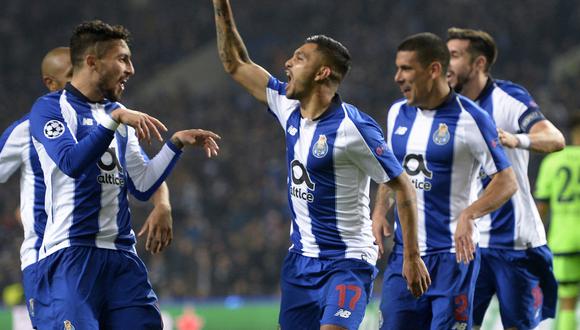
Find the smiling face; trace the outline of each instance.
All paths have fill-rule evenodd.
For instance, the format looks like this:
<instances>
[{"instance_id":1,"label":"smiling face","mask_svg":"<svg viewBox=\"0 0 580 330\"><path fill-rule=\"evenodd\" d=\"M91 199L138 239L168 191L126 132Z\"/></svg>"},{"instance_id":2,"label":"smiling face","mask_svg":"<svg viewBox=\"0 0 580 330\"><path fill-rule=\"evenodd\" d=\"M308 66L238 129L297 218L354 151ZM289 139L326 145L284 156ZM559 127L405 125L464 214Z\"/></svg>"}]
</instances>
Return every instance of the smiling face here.
<instances>
[{"instance_id":1,"label":"smiling face","mask_svg":"<svg viewBox=\"0 0 580 330\"><path fill-rule=\"evenodd\" d=\"M300 99L310 94L315 84L315 77L322 65L322 54L317 49L317 45L313 43L306 43L296 50L291 58L285 62L285 66L288 82L286 89L286 96L290 99Z\"/></svg>"},{"instance_id":2,"label":"smiling face","mask_svg":"<svg viewBox=\"0 0 580 330\"><path fill-rule=\"evenodd\" d=\"M106 98L111 101L119 101L125 88L126 81L135 73L131 59L131 53L127 43L123 40L117 40L109 41L107 52L102 57L97 59L95 65L95 71L99 74L97 85L99 92Z\"/></svg>"},{"instance_id":3,"label":"smiling face","mask_svg":"<svg viewBox=\"0 0 580 330\"><path fill-rule=\"evenodd\" d=\"M451 57L450 59L450 63L447 75L447 80L450 85L455 91L460 93L463 89L465 85L475 78L476 74L475 66L475 62L468 50L470 41L463 39L452 39L447 42L447 46L450 52Z\"/></svg>"},{"instance_id":4,"label":"smiling face","mask_svg":"<svg viewBox=\"0 0 580 330\"><path fill-rule=\"evenodd\" d=\"M434 82L429 71L430 65L425 68L422 66L418 59L416 51L398 51L396 57L396 65L397 71L394 78L409 105L420 107L426 103L432 90L433 90Z\"/></svg>"}]
</instances>

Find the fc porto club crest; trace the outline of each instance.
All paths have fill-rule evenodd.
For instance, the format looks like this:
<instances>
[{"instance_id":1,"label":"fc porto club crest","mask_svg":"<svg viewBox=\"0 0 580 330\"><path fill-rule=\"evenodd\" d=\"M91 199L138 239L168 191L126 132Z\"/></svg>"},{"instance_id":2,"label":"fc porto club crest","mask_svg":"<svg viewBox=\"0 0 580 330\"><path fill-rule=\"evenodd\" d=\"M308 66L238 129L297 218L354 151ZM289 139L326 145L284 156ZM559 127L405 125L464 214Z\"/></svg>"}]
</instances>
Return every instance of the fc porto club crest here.
<instances>
[{"instance_id":1,"label":"fc porto club crest","mask_svg":"<svg viewBox=\"0 0 580 330\"><path fill-rule=\"evenodd\" d=\"M438 128L434 133L432 138L434 143L441 146L446 144L448 143L450 139L450 135L448 127L445 123L440 123Z\"/></svg>"},{"instance_id":2,"label":"fc porto club crest","mask_svg":"<svg viewBox=\"0 0 580 330\"><path fill-rule=\"evenodd\" d=\"M319 134L318 140L314 145L312 149L312 153L314 157L318 158L322 158L327 154L328 150L327 138L325 135L321 134L320 136Z\"/></svg>"}]
</instances>

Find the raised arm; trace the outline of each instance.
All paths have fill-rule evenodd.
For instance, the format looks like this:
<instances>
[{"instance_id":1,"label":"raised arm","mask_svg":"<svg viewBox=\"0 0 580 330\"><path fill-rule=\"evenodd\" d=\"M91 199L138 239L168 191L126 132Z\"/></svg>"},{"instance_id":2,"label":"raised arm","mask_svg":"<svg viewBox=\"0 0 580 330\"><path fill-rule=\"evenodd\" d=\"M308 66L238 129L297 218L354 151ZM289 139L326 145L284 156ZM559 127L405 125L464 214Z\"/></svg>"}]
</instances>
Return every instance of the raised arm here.
<instances>
[{"instance_id":1,"label":"raised arm","mask_svg":"<svg viewBox=\"0 0 580 330\"><path fill-rule=\"evenodd\" d=\"M511 167L508 167L495 174L481 196L464 210L462 212L459 217L455 234L456 257L458 262L469 263L473 258L475 247L472 238L475 220L495 210L508 201L517 190L518 186L514 171Z\"/></svg>"},{"instance_id":2,"label":"raised arm","mask_svg":"<svg viewBox=\"0 0 580 330\"><path fill-rule=\"evenodd\" d=\"M257 99L263 103L267 103L266 89L270 75L266 70L251 61L246 48L236 26L230 4L228 0L213 0L216 26L218 51L220 59L226 72L230 74L232 78L245 88L251 94Z\"/></svg>"}]
</instances>

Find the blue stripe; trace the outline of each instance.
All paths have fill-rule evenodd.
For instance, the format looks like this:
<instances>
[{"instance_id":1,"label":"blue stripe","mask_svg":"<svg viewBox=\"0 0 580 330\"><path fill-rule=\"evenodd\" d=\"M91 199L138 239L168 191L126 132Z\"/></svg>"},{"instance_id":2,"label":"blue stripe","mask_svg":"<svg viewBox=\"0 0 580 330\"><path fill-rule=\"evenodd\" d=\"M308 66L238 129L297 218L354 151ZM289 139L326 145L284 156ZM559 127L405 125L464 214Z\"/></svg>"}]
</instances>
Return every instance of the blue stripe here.
<instances>
[{"instance_id":1,"label":"blue stripe","mask_svg":"<svg viewBox=\"0 0 580 330\"><path fill-rule=\"evenodd\" d=\"M375 158L389 177L391 179L395 178L403 173L403 169L399 161L394 156L387 146L382 132L378 124L368 115L359 111L351 105L345 104L349 118L350 118L361 135L365 143L372 152Z\"/></svg>"},{"instance_id":2,"label":"blue stripe","mask_svg":"<svg viewBox=\"0 0 580 330\"><path fill-rule=\"evenodd\" d=\"M101 207L101 197L102 189L101 185L98 181L98 176L102 173L97 163L104 152L100 155L89 158L96 158L93 162L82 168L79 167L80 175L74 179L75 189L73 219L69 232L69 237L71 246L79 245L90 246L96 246L96 236L99 231L99 214ZM86 126L81 124L82 117L90 118L94 119L87 104L83 104L81 107L75 108L79 114L83 112L83 116L77 116L78 123L76 137L80 144L83 139L88 140L100 126ZM69 101L77 101L71 98Z\"/></svg>"},{"instance_id":3,"label":"blue stripe","mask_svg":"<svg viewBox=\"0 0 580 330\"><path fill-rule=\"evenodd\" d=\"M451 195L451 181L453 166L455 133L461 110L455 104L455 102L451 102L452 107L439 109L436 111L429 135L425 158L428 168L433 174L432 178L428 180L431 184L432 189L424 191L426 241L428 251L437 251L449 249L453 243L453 237L449 225L451 221L450 197ZM436 144L434 138L439 129L440 125L446 125L449 135L449 139L447 143L440 145Z\"/></svg>"},{"instance_id":4,"label":"blue stripe","mask_svg":"<svg viewBox=\"0 0 580 330\"><path fill-rule=\"evenodd\" d=\"M41 246L47 221L47 215L45 211L45 203L46 187L44 181L44 174L42 170L38 155L30 137L29 148L29 157L32 170L34 177L34 211L33 209L34 217L34 230L37 236L37 238L34 247L37 252L37 258Z\"/></svg>"},{"instance_id":5,"label":"blue stripe","mask_svg":"<svg viewBox=\"0 0 580 330\"><path fill-rule=\"evenodd\" d=\"M291 163L294 159L294 148L300 136L300 120L301 116L298 107L290 116L286 124L286 137L287 159L287 178L288 186L287 190L288 194L288 203L292 218L292 230L291 241L293 245L292 251L302 254L303 250L303 246L301 242L301 236L298 225L296 221L296 214L293 207L291 191L292 183L292 177L291 179L292 172ZM291 125L296 129L296 134L292 135L287 132Z\"/></svg>"},{"instance_id":6,"label":"blue stripe","mask_svg":"<svg viewBox=\"0 0 580 330\"><path fill-rule=\"evenodd\" d=\"M101 208L101 195L102 189L96 178L102 173L97 165L94 164L85 169L84 174L79 178L75 179L75 190L73 220L69 232L69 237L71 246L78 245L84 245L95 246L95 241L96 235L99 231L99 212Z\"/></svg>"},{"instance_id":7,"label":"blue stripe","mask_svg":"<svg viewBox=\"0 0 580 330\"><path fill-rule=\"evenodd\" d=\"M312 232L319 247L321 258L334 257L345 257L346 245L342 240L337 227L336 202L336 187L335 180L333 150L338 129L341 123L344 119L344 111L334 111L333 115L325 118L318 123L310 144L307 162L307 167L308 173L312 181L315 185L314 193L314 201L308 204L309 214L311 219ZM320 139L323 134L326 139L327 150L325 155L319 158L314 156L314 149L315 145Z\"/></svg>"},{"instance_id":8,"label":"blue stripe","mask_svg":"<svg viewBox=\"0 0 580 330\"><path fill-rule=\"evenodd\" d=\"M410 107L405 104L401 106L401 107L393 125L393 132L387 132L390 139L393 153L400 164L402 164L407 152L407 147L408 139L417 115L417 111L414 107ZM400 221L397 208L395 203L395 208L394 213L397 226L394 239L396 245L402 246L403 240ZM394 134L400 126L406 128L405 134Z\"/></svg>"},{"instance_id":9,"label":"blue stripe","mask_svg":"<svg viewBox=\"0 0 580 330\"><path fill-rule=\"evenodd\" d=\"M119 249L126 249L136 242L131 234L131 220L127 196L127 183L119 187L120 189L118 196L118 202L119 208L116 217L118 230L117 237L115 240L115 246ZM121 169L122 173L119 173L127 180L128 176L126 172L126 147L128 140L127 136L123 136L117 132L116 135L116 139Z\"/></svg>"}]
</instances>

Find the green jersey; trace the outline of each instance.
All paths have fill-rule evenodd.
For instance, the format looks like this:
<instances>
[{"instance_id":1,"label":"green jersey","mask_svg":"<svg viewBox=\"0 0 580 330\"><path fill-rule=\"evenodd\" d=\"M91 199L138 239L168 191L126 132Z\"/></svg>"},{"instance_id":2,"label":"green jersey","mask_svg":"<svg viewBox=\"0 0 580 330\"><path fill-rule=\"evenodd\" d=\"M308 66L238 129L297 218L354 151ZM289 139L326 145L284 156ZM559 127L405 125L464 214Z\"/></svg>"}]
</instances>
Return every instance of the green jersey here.
<instances>
[{"instance_id":1,"label":"green jersey","mask_svg":"<svg viewBox=\"0 0 580 330\"><path fill-rule=\"evenodd\" d=\"M548 237L549 245L554 253L563 253L580 252L580 146L568 146L564 150L548 155L543 161L541 165L536 184L535 197L539 200L549 202L551 211L551 216L550 231Z\"/></svg>"}]
</instances>

